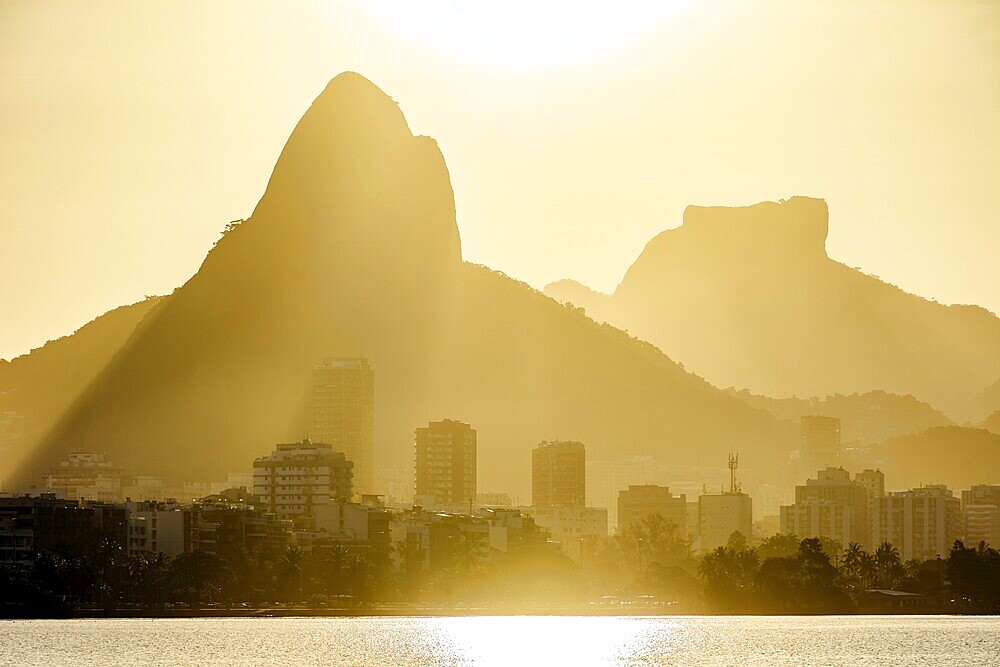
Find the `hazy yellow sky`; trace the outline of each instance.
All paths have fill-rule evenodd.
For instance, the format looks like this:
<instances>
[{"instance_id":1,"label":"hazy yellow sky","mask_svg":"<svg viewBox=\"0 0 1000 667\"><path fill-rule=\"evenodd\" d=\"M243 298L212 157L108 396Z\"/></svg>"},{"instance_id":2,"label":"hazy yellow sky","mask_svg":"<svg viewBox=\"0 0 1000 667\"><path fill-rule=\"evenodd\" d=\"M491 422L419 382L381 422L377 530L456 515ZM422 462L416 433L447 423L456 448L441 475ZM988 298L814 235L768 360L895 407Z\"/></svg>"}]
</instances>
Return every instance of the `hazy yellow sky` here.
<instances>
[{"instance_id":1,"label":"hazy yellow sky","mask_svg":"<svg viewBox=\"0 0 1000 667\"><path fill-rule=\"evenodd\" d=\"M611 291L647 241L661 230L679 225L685 204L742 204L800 194L825 197L831 207L830 255L926 297L1000 308L1000 2L585 2L569 4L428 2L7 2L0 3L0 358L11 358L117 305L173 290L193 273L227 221L250 215L293 124L331 77L346 69L361 72L399 101L414 131L438 139L452 173L465 259L486 264L537 286L566 276Z\"/></svg>"}]
</instances>

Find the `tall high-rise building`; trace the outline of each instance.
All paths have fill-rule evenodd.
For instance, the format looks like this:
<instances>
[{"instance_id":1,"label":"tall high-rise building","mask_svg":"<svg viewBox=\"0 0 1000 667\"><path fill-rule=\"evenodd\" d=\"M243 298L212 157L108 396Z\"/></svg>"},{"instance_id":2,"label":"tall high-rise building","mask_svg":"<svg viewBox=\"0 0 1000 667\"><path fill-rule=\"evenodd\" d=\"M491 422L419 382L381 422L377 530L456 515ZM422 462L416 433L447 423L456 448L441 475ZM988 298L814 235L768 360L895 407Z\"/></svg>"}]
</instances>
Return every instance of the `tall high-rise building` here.
<instances>
[{"instance_id":1,"label":"tall high-rise building","mask_svg":"<svg viewBox=\"0 0 1000 667\"><path fill-rule=\"evenodd\" d=\"M261 503L269 511L283 518L312 517L316 506L339 500L349 500L352 494L352 462L342 453L334 450L331 444L315 443L307 439L297 443L278 444L273 454L253 460L254 494L260 497Z\"/></svg>"},{"instance_id":2,"label":"tall high-rise building","mask_svg":"<svg viewBox=\"0 0 1000 667\"><path fill-rule=\"evenodd\" d=\"M869 544L872 548L879 546L871 543L872 537L876 531L873 525L876 517L875 499L880 498L885 496L885 474L879 469L866 469L854 475L854 482L865 489L868 497L867 504L868 520L867 533Z\"/></svg>"},{"instance_id":3,"label":"tall high-rise building","mask_svg":"<svg viewBox=\"0 0 1000 667\"><path fill-rule=\"evenodd\" d=\"M572 506L586 506L586 481L585 448L583 443L570 441L543 441L532 451L532 506L537 507Z\"/></svg>"},{"instance_id":4,"label":"tall high-rise building","mask_svg":"<svg viewBox=\"0 0 1000 667\"><path fill-rule=\"evenodd\" d=\"M354 463L354 488L360 493L374 493L374 373L368 361L365 357L328 359L314 367L312 381L312 429L309 435L313 441L330 444L334 450L343 453L347 459Z\"/></svg>"},{"instance_id":5,"label":"tall high-rise building","mask_svg":"<svg viewBox=\"0 0 1000 667\"><path fill-rule=\"evenodd\" d=\"M654 485L631 485L626 489L620 490L618 498L618 529L620 533L632 526L640 523L651 515L658 515L669 525L674 525L677 537L687 538L687 498L685 494L675 496L671 494L669 487Z\"/></svg>"},{"instance_id":6,"label":"tall high-rise building","mask_svg":"<svg viewBox=\"0 0 1000 667\"><path fill-rule=\"evenodd\" d=\"M964 523L964 539L966 546L976 546L981 542L985 542L993 548L1000 547L1000 485L974 485L968 490L962 491L962 503Z\"/></svg>"},{"instance_id":7,"label":"tall high-rise building","mask_svg":"<svg viewBox=\"0 0 1000 667\"><path fill-rule=\"evenodd\" d=\"M436 504L453 505L474 501L476 496L477 452L477 433L469 424L458 421L442 420L416 429L415 496L431 497Z\"/></svg>"},{"instance_id":8,"label":"tall high-rise building","mask_svg":"<svg viewBox=\"0 0 1000 667\"><path fill-rule=\"evenodd\" d=\"M917 559L931 559L939 556L946 557L954 541L961 538L962 530L961 502L945 486L927 486L903 492L894 492L873 501L874 516L872 522L873 532L872 543L877 545L888 541L897 548L904 560Z\"/></svg>"},{"instance_id":9,"label":"tall high-rise building","mask_svg":"<svg viewBox=\"0 0 1000 667\"><path fill-rule=\"evenodd\" d=\"M815 415L807 415L800 418L800 459L802 466L801 474L807 475L817 470L822 470L830 466L837 466L840 461L841 439L839 418Z\"/></svg>"},{"instance_id":10,"label":"tall high-rise building","mask_svg":"<svg viewBox=\"0 0 1000 667\"><path fill-rule=\"evenodd\" d=\"M815 479L808 479L805 485L796 486L794 505L780 507L780 529L782 533L792 534L802 538L822 537L839 541L845 547L852 542L868 546L870 534L869 511L871 497L868 488L856 480L851 480L849 473L841 468L828 467L819 471ZM876 475L864 477L866 484L878 486L879 482Z\"/></svg>"}]
</instances>

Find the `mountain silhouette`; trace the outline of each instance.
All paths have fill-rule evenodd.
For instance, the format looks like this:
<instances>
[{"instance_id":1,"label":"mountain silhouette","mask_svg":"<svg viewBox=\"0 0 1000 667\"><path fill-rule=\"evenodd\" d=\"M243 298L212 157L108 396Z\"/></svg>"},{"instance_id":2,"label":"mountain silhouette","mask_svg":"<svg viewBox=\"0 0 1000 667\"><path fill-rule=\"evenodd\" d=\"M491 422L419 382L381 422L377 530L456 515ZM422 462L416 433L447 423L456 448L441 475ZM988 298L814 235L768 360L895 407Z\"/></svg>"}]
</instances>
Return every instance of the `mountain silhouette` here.
<instances>
[{"instance_id":1,"label":"mountain silhouette","mask_svg":"<svg viewBox=\"0 0 1000 667\"><path fill-rule=\"evenodd\" d=\"M1000 409L990 414L984 421L977 426L1000 436Z\"/></svg>"},{"instance_id":2,"label":"mountain silhouette","mask_svg":"<svg viewBox=\"0 0 1000 667\"><path fill-rule=\"evenodd\" d=\"M771 396L820 396L882 390L926 400L960 418L968 417L973 394L1000 376L1000 318L980 307L963 305L947 306L918 297L827 257L828 208L824 200L795 196L789 200L742 207L687 207L681 227L663 232L650 241L611 296L600 294L568 279L554 283L544 289L549 296L584 308L595 319L606 321L650 341L716 385L742 387Z\"/></svg>"},{"instance_id":3,"label":"mountain silhouette","mask_svg":"<svg viewBox=\"0 0 1000 667\"><path fill-rule=\"evenodd\" d=\"M1000 378L977 393L973 399L970 414L974 420L977 417L988 416L1000 410Z\"/></svg>"},{"instance_id":4,"label":"mountain silhouette","mask_svg":"<svg viewBox=\"0 0 1000 667\"><path fill-rule=\"evenodd\" d=\"M404 470L412 465L413 428L444 417L469 420L479 431L480 488L499 488L527 497L531 449L539 440L560 437L585 441L589 456L600 458L644 454L679 464L725 465L725 452L739 447L749 468L775 469L793 445L797 428L716 388L676 364L655 348L493 270L463 262L450 177L442 155L433 139L413 135L396 103L362 76L348 72L333 79L297 124L281 154L262 198L248 221L231 225L192 278L156 306L51 431L35 443L14 477L20 482L74 448L98 449L132 472L163 475L172 480L218 479L228 471L247 470L253 458L268 453L275 443L308 435L307 401L313 364L329 356L367 355L375 372L376 464Z\"/></svg>"}]
</instances>

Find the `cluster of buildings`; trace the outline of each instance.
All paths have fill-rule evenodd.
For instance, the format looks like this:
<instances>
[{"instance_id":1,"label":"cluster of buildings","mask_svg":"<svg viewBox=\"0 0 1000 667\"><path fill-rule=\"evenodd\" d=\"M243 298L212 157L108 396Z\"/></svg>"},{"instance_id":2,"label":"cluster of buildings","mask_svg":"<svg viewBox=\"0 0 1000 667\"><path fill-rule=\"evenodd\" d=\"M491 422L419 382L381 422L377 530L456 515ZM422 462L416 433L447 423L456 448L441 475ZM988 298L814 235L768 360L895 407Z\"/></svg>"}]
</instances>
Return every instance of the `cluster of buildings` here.
<instances>
[{"instance_id":1,"label":"cluster of buildings","mask_svg":"<svg viewBox=\"0 0 1000 667\"><path fill-rule=\"evenodd\" d=\"M45 495L64 500L81 500L116 503L126 499L136 501L162 501L170 499L182 499L191 500L220 492L228 488L252 485L252 475L248 473L229 473L226 480L211 482L188 482L175 486L168 485L162 477L149 475L131 475L98 452L71 452L66 459L52 466L46 471L37 485L23 490L22 495Z\"/></svg>"},{"instance_id":2,"label":"cluster of buildings","mask_svg":"<svg viewBox=\"0 0 1000 667\"><path fill-rule=\"evenodd\" d=\"M897 547L903 560L945 557L955 540L962 539L969 545L984 541L992 545L1000 545L1000 485L976 485L958 495L944 485L927 485L903 491L886 492L884 472L877 469L866 469L853 475L841 466L840 421L834 417L810 416L802 418L800 460L817 472L803 484L795 487L794 503L780 507L780 532L804 537L821 537L835 540L844 545L855 542L871 550L886 541Z\"/></svg>"},{"instance_id":3,"label":"cluster of buildings","mask_svg":"<svg viewBox=\"0 0 1000 667\"><path fill-rule=\"evenodd\" d=\"M531 504L513 507L508 495L477 492L477 432L468 423L443 419L415 429L414 444L414 502L389 508L392 543L403 542L428 554L433 553L435 535L451 535L449 531L481 532L490 547L503 552L509 544L539 539L561 549L572 558L581 558L609 534L607 508L587 506L587 467L585 444L573 441L542 441L531 451ZM300 530L324 530L330 525L322 517L351 507L353 463L329 444L306 441L278 445L272 454L254 460L253 492L267 510L292 522ZM690 540L698 547L706 550L725 544L736 531L752 536L752 505L750 497L741 491L735 479L736 457L730 460L732 478L729 492L701 495L695 503L688 503L685 494L673 495L668 487L653 485L631 485L619 493L617 505L619 528L641 523L651 514L660 514L678 538Z\"/></svg>"},{"instance_id":4,"label":"cluster of buildings","mask_svg":"<svg viewBox=\"0 0 1000 667\"><path fill-rule=\"evenodd\" d=\"M636 481L652 474L653 460L637 458L598 467L587 461L585 444L573 441L541 441L531 452L531 505L517 505L507 494L478 491L477 432L469 423L452 420L433 421L414 430L412 497L378 495L374 450L374 373L365 358L327 359L313 369L311 438L276 445L272 453L254 459L251 473L230 473L225 481L169 487L157 476L130 476L97 453L77 452L47 471L40 486L18 496L0 497L0 562L16 562L57 542L113 537L131 553L146 552L171 556L198 549L225 553L227 548L295 545L307 551L341 544L387 550L395 544L421 556L427 568L446 561L457 538L473 536L494 554L545 542L579 560L612 532L642 531L652 516L699 552L725 545L736 531L752 541L774 531L873 547L887 540L897 547L904 559L944 556L955 539L1000 545L1000 486L975 486L958 496L941 485L886 493L883 472L870 468L852 475L841 466L840 423L835 417L809 416L801 419L801 444L795 460L800 471L819 472L795 488L793 502L784 504L776 486L760 485L757 509L737 481L738 458L729 456L730 487L713 494L690 483L669 486ZM597 488L588 490L588 474Z\"/></svg>"},{"instance_id":5,"label":"cluster of buildings","mask_svg":"<svg viewBox=\"0 0 1000 667\"><path fill-rule=\"evenodd\" d=\"M781 508L780 531L806 537L821 537L833 539L844 545L855 542L871 550L886 541L895 546L903 559L929 559L946 556L955 540L962 540L971 545L984 541L991 545L1000 545L1000 485L976 485L957 496L945 485L931 485L888 493L884 489L884 474L879 470L866 470L853 475L842 468L826 467L804 485L796 486L795 503Z\"/></svg>"},{"instance_id":6,"label":"cluster of buildings","mask_svg":"<svg viewBox=\"0 0 1000 667\"><path fill-rule=\"evenodd\" d=\"M220 554L228 548L277 546L291 543L291 522L282 520L262 509L255 498L249 496L241 489L233 489L184 505L175 502L131 501L112 503L93 500L68 500L49 493L0 497L0 564L27 563L41 550L81 556L92 554L103 540L112 540L130 556L141 553L160 554L171 557L198 549Z\"/></svg>"}]
</instances>

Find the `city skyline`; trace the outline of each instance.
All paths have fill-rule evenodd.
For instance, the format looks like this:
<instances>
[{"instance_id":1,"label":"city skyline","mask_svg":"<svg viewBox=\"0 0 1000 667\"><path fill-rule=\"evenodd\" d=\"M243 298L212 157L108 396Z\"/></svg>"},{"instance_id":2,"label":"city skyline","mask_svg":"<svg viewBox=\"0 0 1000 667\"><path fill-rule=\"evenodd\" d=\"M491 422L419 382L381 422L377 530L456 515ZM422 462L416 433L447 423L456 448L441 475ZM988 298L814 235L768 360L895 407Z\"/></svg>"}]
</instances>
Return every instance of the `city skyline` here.
<instances>
[{"instance_id":1,"label":"city skyline","mask_svg":"<svg viewBox=\"0 0 1000 667\"><path fill-rule=\"evenodd\" d=\"M977 542L1000 545L1000 485L974 484L957 495L944 484L925 484L907 489L886 487L885 475L880 468L848 471L841 465L828 465L797 479L790 504L780 506L780 515L754 510L752 495L743 492L737 475L738 454L729 455L730 488L710 493L705 483L696 503L670 493L668 485L624 483L617 488L617 519L608 531L608 507L587 507L585 443L543 441L532 452L530 471L534 492L531 505L521 505L518 510L532 516L572 558L572 547L578 540L630 535L655 514L696 553L707 553L730 542L736 532L751 544L782 535L824 539L843 548L855 543L871 550L885 542L897 547L906 559L939 557L953 541L972 535ZM39 497L96 503L177 503L179 496L230 494L251 495L276 518L294 520L296 530L309 530L320 507L356 502L368 506L378 497L378 506L398 511L417 509L471 516L484 511L512 509L507 494L485 494L508 499L507 505L482 502L476 487L475 430L469 424L447 419L416 428L413 497L389 497L360 491L352 485L352 461L330 444L307 440L277 445L271 455L255 458L250 473L230 472L227 482L193 483L170 487L162 478L130 475L99 453L77 452L51 468L37 485L3 497ZM802 419L802 445L808 449L812 438L840 432L838 419ZM935 507L922 509L922 525L910 506L918 499ZM931 522L930 513L941 515Z\"/></svg>"},{"instance_id":2,"label":"city skyline","mask_svg":"<svg viewBox=\"0 0 1000 667\"><path fill-rule=\"evenodd\" d=\"M995 664L1000 649L1000 415L1000 112L1000 3L988 0L884 0L802 3L774 0L476 2L472 0L174 0L167 2L12 0L0 6L0 299L0 624L11 664L388 665L714 665Z\"/></svg>"}]
</instances>

